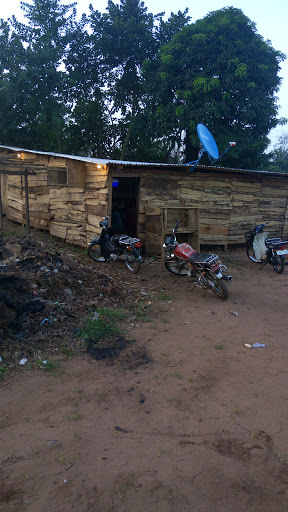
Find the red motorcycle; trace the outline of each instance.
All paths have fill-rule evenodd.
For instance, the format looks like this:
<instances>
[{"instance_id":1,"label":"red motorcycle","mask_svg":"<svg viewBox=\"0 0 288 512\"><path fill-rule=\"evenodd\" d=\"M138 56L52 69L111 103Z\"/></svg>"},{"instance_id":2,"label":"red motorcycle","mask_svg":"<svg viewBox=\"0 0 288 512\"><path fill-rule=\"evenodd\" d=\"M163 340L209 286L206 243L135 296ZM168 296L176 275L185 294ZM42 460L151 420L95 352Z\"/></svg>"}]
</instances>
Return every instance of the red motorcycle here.
<instances>
[{"instance_id":1,"label":"red motorcycle","mask_svg":"<svg viewBox=\"0 0 288 512\"><path fill-rule=\"evenodd\" d=\"M226 274L227 270L226 266L222 264L219 258L216 254L204 254L197 252L187 243L178 243L176 237L176 232L180 222L180 218L173 229L173 235L165 237L164 250L164 263L167 270L174 274L182 276L187 275L195 279L195 284L194 289L197 285L202 288L210 289L220 298L224 300L228 298L229 294L226 284L222 281L231 281L232 277Z\"/></svg>"}]
</instances>

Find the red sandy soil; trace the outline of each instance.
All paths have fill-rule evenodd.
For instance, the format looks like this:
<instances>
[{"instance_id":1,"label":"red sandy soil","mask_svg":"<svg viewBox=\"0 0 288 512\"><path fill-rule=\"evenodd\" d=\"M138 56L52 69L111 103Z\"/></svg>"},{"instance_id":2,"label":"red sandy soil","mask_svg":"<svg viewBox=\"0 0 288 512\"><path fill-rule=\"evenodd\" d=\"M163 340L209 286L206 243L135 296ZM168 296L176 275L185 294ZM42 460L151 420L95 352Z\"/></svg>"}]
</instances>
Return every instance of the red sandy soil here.
<instances>
[{"instance_id":1,"label":"red sandy soil","mask_svg":"<svg viewBox=\"0 0 288 512\"><path fill-rule=\"evenodd\" d=\"M1 462L0 512L232 512L285 512L288 507L288 462L287 407L288 403L287 324L287 295L288 269L278 276L270 265L262 269L248 260L243 247L219 254L233 276L233 281L228 284L230 295L224 302L209 291L195 288L188 278L174 276L166 271L161 261L146 260L139 274L132 274L123 266L102 266L104 272L113 272L113 276L123 287L136 289L147 304L147 319L130 318L124 326L128 334L135 339L135 343L123 351L117 360L95 360L85 351L68 359L64 354L57 356L62 365L54 372L24 367L6 377L0 384L1 416L0 421ZM256 342L267 344L265 348L246 349L245 343L251 344Z\"/></svg>"}]
</instances>

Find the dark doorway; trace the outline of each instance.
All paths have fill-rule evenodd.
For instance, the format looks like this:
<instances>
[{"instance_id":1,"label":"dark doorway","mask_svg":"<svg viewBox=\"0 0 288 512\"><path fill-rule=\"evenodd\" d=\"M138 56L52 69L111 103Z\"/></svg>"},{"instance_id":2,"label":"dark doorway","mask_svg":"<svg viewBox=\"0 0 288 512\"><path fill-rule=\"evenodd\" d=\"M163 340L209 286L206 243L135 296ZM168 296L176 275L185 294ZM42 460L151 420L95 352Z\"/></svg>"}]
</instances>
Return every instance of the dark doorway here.
<instances>
[{"instance_id":1,"label":"dark doorway","mask_svg":"<svg viewBox=\"0 0 288 512\"><path fill-rule=\"evenodd\" d=\"M116 233L124 233L133 236L137 236L137 213L138 197L139 179L131 177L116 178L112 178L112 211L111 228Z\"/></svg>"}]
</instances>

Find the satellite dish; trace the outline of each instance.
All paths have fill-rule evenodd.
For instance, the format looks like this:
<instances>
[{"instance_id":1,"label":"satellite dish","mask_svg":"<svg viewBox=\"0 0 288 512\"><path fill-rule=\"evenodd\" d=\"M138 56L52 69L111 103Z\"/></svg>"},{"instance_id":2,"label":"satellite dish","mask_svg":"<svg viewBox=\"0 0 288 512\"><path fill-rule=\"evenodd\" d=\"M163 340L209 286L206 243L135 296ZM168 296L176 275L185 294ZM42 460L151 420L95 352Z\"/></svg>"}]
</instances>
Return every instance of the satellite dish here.
<instances>
[{"instance_id":1,"label":"satellite dish","mask_svg":"<svg viewBox=\"0 0 288 512\"><path fill-rule=\"evenodd\" d=\"M219 151L216 143L210 131L202 124L198 124L197 126L197 130L198 136L202 145L208 154L211 159L216 160L219 158Z\"/></svg>"},{"instance_id":2,"label":"satellite dish","mask_svg":"<svg viewBox=\"0 0 288 512\"><path fill-rule=\"evenodd\" d=\"M202 147L198 156L198 159L185 165L189 165L194 164L190 171L192 172L202 157L204 152L206 151L209 157L210 161L214 162L218 160L227 152L229 148L236 145L236 142L230 142L228 148L223 152L221 156L219 156L219 151L216 143L211 133L203 124L199 123L197 126L197 130L198 136L202 145Z\"/></svg>"}]
</instances>

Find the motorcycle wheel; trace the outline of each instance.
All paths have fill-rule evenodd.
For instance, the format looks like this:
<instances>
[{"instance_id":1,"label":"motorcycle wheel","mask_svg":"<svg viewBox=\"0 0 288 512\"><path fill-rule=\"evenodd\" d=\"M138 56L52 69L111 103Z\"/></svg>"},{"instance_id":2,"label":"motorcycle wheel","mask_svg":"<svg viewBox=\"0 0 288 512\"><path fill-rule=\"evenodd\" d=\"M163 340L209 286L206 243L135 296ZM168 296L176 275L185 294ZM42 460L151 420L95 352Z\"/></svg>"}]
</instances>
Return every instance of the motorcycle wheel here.
<instances>
[{"instance_id":1,"label":"motorcycle wheel","mask_svg":"<svg viewBox=\"0 0 288 512\"><path fill-rule=\"evenodd\" d=\"M137 273L140 271L141 265L141 261L139 261L133 252L132 249L126 249L124 250L125 260L125 264L129 271L130 271L133 273Z\"/></svg>"},{"instance_id":2,"label":"motorcycle wheel","mask_svg":"<svg viewBox=\"0 0 288 512\"><path fill-rule=\"evenodd\" d=\"M273 258L272 262L274 271L279 274L283 273L283 272L285 268L285 257L282 255L278 256L273 256Z\"/></svg>"},{"instance_id":3,"label":"motorcycle wheel","mask_svg":"<svg viewBox=\"0 0 288 512\"><path fill-rule=\"evenodd\" d=\"M261 261L257 260L256 255L255 257L255 252L253 248L254 247L249 246L248 248L247 246L246 252L248 257L252 262L257 263L264 263Z\"/></svg>"},{"instance_id":4,"label":"motorcycle wheel","mask_svg":"<svg viewBox=\"0 0 288 512\"><path fill-rule=\"evenodd\" d=\"M101 251L101 247L97 244L93 245L89 245L88 248L88 256L97 262L105 262L105 258L103 256Z\"/></svg>"},{"instance_id":5,"label":"motorcycle wheel","mask_svg":"<svg viewBox=\"0 0 288 512\"><path fill-rule=\"evenodd\" d=\"M220 298L223 300L225 300L228 298L229 294L228 290L224 282L220 279L218 279L213 275L209 273L206 273L205 278L209 288Z\"/></svg>"},{"instance_id":6,"label":"motorcycle wheel","mask_svg":"<svg viewBox=\"0 0 288 512\"><path fill-rule=\"evenodd\" d=\"M172 258L174 259L164 260L164 262L165 268L170 272L177 275L183 276L187 276L187 272L189 271L188 263L180 261L178 258Z\"/></svg>"}]
</instances>

